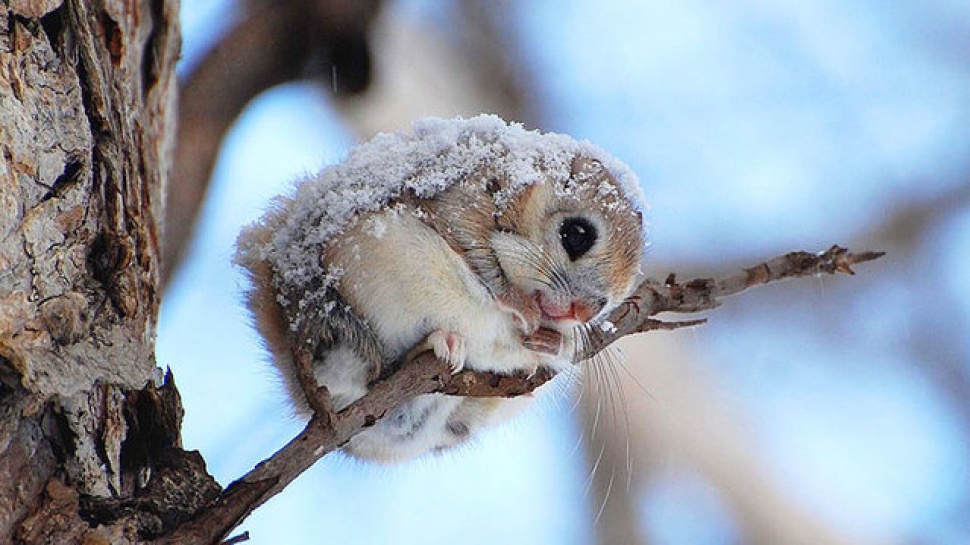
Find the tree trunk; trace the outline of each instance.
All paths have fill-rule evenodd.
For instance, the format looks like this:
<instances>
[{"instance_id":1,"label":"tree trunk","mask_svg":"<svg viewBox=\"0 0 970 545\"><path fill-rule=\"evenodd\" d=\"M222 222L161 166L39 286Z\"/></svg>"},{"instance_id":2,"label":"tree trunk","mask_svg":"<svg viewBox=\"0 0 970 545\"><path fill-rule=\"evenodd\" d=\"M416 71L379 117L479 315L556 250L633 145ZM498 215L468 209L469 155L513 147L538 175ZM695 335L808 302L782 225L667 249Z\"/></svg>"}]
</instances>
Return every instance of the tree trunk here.
<instances>
[{"instance_id":1,"label":"tree trunk","mask_svg":"<svg viewBox=\"0 0 970 545\"><path fill-rule=\"evenodd\" d=\"M122 543L151 538L180 517L147 500L149 488L160 486L158 476L181 463L201 463L195 455L177 456L181 413L172 381L158 389L154 350L158 298L159 240L163 190L171 159L175 97L174 66L179 53L178 1L66 0L7 0L0 10L0 346L0 543ZM214 482L197 484L201 494L211 493Z\"/></svg>"}]
</instances>

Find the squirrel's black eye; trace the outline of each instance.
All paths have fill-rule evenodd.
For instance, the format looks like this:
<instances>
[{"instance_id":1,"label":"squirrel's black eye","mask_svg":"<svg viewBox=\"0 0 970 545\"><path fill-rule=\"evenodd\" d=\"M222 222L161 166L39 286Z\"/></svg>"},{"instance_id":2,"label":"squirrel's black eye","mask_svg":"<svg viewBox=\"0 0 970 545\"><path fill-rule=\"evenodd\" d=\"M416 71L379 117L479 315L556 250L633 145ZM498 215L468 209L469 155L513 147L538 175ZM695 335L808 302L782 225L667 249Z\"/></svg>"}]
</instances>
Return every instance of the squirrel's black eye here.
<instances>
[{"instance_id":1,"label":"squirrel's black eye","mask_svg":"<svg viewBox=\"0 0 970 545\"><path fill-rule=\"evenodd\" d=\"M597 233L595 228L590 222L583 218L577 217L564 219L559 231L562 245L571 260L575 260L581 257L591 249L597 240Z\"/></svg>"}]
</instances>

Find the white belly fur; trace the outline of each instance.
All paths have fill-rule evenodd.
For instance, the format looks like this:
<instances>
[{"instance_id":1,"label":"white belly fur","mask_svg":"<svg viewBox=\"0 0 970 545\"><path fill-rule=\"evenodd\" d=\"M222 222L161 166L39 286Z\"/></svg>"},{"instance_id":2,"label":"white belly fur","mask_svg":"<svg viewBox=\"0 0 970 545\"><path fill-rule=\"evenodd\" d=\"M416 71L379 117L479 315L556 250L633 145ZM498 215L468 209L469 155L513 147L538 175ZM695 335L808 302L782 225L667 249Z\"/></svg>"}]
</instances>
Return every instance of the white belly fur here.
<instances>
[{"instance_id":1,"label":"white belly fur","mask_svg":"<svg viewBox=\"0 0 970 545\"><path fill-rule=\"evenodd\" d=\"M537 364L565 367L569 361L551 361L523 348L520 334L509 315L500 309L462 258L435 232L406 210L389 210L367 218L350 231L330 253L329 261L345 270L340 287L343 296L374 328L379 338L396 353L403 354L437 328L464 336L467 352L466 368L509 373L516 370L533 370ZM461 443L483 426L512 416L531 400L529 396L512 399L470 399L431 394L414 399L391 412L376 425L353 438L346 447L355 456L387 462L401 461Z\"/></svg>"}]
</instances>

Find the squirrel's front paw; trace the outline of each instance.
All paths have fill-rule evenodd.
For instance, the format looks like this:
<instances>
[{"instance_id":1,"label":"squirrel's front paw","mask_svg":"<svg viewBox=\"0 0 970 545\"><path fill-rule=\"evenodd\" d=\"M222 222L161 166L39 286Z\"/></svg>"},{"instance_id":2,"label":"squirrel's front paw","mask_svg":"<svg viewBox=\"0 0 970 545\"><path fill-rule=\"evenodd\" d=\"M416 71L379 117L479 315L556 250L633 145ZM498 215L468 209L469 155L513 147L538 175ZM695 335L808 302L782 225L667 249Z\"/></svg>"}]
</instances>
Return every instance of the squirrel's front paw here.
<instances>
[{"instance_id":1,"label":"squirrel's front paw","mask_svg":"<svg viewBox=\"0 0 970 545\"><path fill-rule=\"evenodd\" d=\"M463 369L467 356L467 351L464 337L459 334L440 329L436 329L429 336L426 342L433 351L436 357L449 363L453 373L457 373Z\"/></svg>"},{"instance_id":2,"label":"squirrel's front paw","mask_svg":"<svg viewBox=\"0 0 970 545\"><path fill-rule=\"evenodd\" d=\"M561 333L555 330L543 327L536 330L530 335L523 340L523 345L528 349L538 353L554 356L558 356L561 351L563 338Z\"/></svg>"},{"instance_id":3,"label":"squirrel's front paw","mask_svg":"<svg viewBox=\"0 0 970 545\"><path fill-rule=\"evenodd\" d=\"M536 301L512 285L507 291L502 294L497 298L497 302L500 308L511 315L517 327L526 335L530 335L538 329L542 315L541 309Z\"/></svg>"}]
</instances>

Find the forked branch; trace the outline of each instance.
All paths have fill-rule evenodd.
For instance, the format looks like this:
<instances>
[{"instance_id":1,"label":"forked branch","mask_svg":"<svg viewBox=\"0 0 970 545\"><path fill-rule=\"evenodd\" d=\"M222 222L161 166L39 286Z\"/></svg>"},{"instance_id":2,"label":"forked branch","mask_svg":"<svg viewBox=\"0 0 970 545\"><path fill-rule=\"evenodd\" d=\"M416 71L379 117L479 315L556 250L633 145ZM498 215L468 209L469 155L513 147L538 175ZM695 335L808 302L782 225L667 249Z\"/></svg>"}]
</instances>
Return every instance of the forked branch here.
<instances>
[{"instance_id":1,"label":"forked branch","mask_svg":"<svg viewBox=\"0 0 970 545\"><path fill-rule=\"evenodd\" d=\"M676 281L676 276L672 273L662 282L649 278L643 281L630 299L613 312L606 323L607 327L597 330L580 360L591 357L618 339L629 334L655 330L667 330L704 324L706 319L671 322L658 320L652 317L663 312L694 313L713 309L720 305L723 298L740 293L750 288L785 279L809 276L842 274L854 275L853 265L874 260L883 256L885 252L871 252L851 253L848 249L835 245L823 252L811 253L802 251L792 252L745 269L741 273L719 279L709 278L699 278L680 283Z\"/></svg>"}]
</instances>

